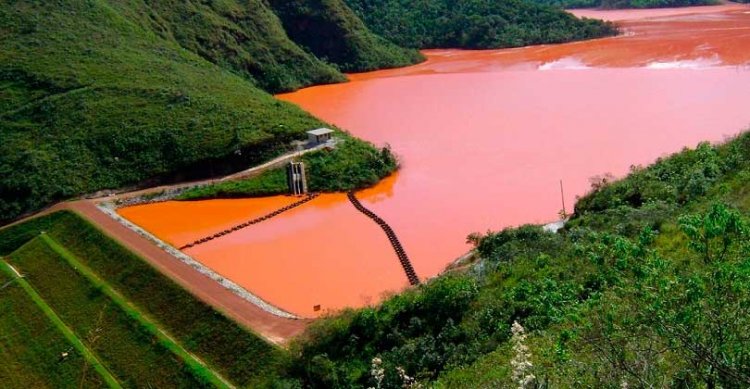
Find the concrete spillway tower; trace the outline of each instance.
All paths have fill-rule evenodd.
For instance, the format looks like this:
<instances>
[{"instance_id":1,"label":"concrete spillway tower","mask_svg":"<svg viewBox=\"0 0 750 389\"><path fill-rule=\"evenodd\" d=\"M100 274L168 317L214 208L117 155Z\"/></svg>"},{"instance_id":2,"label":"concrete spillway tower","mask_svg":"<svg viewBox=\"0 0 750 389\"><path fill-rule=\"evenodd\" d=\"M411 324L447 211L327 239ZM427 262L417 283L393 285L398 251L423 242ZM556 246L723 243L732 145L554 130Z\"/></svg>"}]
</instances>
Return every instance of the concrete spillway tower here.
<instances>
[{"instance_id":1,"label":"concrete spillway tower","mask_svg":"<svg viewBox=\"0 0 750 389\"><path fill-rule=\"evenodd\" d=\"M287 179L289 188L292 195L303 195L308 193L307 181L306 180L305 166L303 162L291 162L287 168Z\"/></svg>"}]
</instances>

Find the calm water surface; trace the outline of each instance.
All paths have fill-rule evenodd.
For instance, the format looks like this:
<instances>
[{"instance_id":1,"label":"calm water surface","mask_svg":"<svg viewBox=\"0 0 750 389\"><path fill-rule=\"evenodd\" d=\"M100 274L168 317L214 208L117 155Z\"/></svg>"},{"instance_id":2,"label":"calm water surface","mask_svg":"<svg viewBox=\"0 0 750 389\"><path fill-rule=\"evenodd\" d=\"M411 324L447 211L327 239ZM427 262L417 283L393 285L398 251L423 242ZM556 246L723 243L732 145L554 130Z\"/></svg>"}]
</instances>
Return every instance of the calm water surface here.
<instances>
[{"instance_id":1,"label":"calm water surface","mask_svg":"<svg viewBox=\"0 0 750 389\"><path fill-rule=\"evenodd\" d=\"M432 277L469 248L465 242L467 234L527 223L553 221L562 207L558 181L564 181L568 211L589 186L589 177L605 173L624 175L633 164L647 164L658 158L704 140L720 141L750 126L750 7L734 5L673 10L623 11L578 11L580 15L616 20L626 33L619 37L560 45L489 51L427 50L428 62L407 68L352 75L350 83L309 88L279 97L380 146L389 143L402 160L402 170L375 187L357 194L364 204L389 222L398 234L421 279ZM374 303L408 283L382 230L350 205L344 195L324 195L301 207L276 218L191 249L187 253L271 303L302 316L314 317L325 311ZM126 217L177 246L295 201L284 196L266 199L205 201L186 203L169 202L128 208L119 211Z\"/></svg>"}]
</instances>

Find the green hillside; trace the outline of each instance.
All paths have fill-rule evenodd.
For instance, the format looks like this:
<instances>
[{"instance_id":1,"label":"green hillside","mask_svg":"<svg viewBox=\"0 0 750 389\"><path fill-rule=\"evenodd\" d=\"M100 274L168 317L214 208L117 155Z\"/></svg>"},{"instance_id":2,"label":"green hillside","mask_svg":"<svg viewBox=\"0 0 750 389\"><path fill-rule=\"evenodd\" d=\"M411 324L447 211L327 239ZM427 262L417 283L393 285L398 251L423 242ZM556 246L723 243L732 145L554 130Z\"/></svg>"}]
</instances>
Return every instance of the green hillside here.
<instances>
[{"instance_id":1,"label":"green hillside","mask_svg":"<svg viewBox=\"0 0 750 389\"><path fill-rule=\"evenodd\" d=\"M222 387L220 380L225 379L237 387L263 387L279 380L279 369L287 358L284 352L207 305L137 256L73 213L59 212L0 230L0 306L3 310L0 316L0 355L4 356L0 369L0 387L101 387L106 376L84 363L82 349L92 353L123 387ZM4 264L9 263L24 276L24 286ZM71 331L82 348L63 336L65 328ZM54 312L58 318L57 323L44 316L43 310ZM24 293L27 285L38 295L35 300L30 293Z\"/></svg>"},{"instance_id":2,"label":"green hillside","mask_svg":"<svg viewBox=\"0 0 750 389\"><path fill-rule=\"evenodd\" d=\"M391 67L406 66L420 61L424 58L415 50L401 48L370 32L364 24L342 0L271 0L270 3L281 19L288 34L295 42L326 61L337 64L341 70L349 72L365 71Z\"/></svg>"},{"instance_id":3,"label":"green hillside","mask_svg":"<svg viewBox=\"0 0 750 389\"><path fill-rule=\"evenodd\" d=\"M612 24L590 19L579 19L557 8L520 0L497 1L479 0L459 1L445 0L412 1L408 0L344 0L372 31L402 46L420 48L500 48L549 43L558 43L614 35L617 31Z\"/></svg>"},{"instance_id":4,"label":"green hillside","mask_svg":"<svg viewBox=\"0 0 750 389\"><path fill-rule=\"evenodd\" d=\"M746 387L750 382L750 217L750 133L717 147L704 144L657 162L648 168L638 167L624 180L613 182L605 178L592 181L593 192L577 202L575 216L560 233L545 232L540 226L527 226L468 237L477 247L478 261L470 269L442 276L417 289L390 298L378 307L353 310L315 323L293 350L296 356L288 371L307 387L402 387L404 379L398 370L430 387L446 388L561 387L619 388L624 387ZM511 334L514 321L523 327L526 334Z\"/></svg>"},{"instance_id":5,"label":"green hillside","mask_svg":"<svg viewBox=\"0 0 750 389\"><path fill-rule=\"evenodd\" d=\"M10 218L58 200L105 188L118 188L158 176L178 178L219 173L261 161L277 154L292 140L303 137L304 130L323 124L292 105L280 102L237 75L224 71L193 53L145 28L130 16L103 1L73 1L57 3L18 2L0 7L0 153L0 220Z\"/></svg>"},{"instance_id":6,"label":"green hillside","mask_svg":"<svg viewBox=\"0 0 750 389\"><path fill-rule=\"evenodd\" d=\"M304 130L326 125L290 104L275 100L268 92L285 91L313 84L344 81L344 76L331 64L326 63L290 39L276 14L264 0L208 2L190 1L149 2L135 0L77 1L47 3L16 1L0 5L0 191L0 223L59 200L98 190L221 174L256 164L285 151L292 140L304 138ZM313 4L304 10L320 15L317 6L331 12L332 18L316 18L315 28L331 32L327 49L347 54L327 61L342 61L340 66L352 70L405 65L421 59L415 52L401 49L370 33L342 3Z\"/></svg>"}]
</instances>

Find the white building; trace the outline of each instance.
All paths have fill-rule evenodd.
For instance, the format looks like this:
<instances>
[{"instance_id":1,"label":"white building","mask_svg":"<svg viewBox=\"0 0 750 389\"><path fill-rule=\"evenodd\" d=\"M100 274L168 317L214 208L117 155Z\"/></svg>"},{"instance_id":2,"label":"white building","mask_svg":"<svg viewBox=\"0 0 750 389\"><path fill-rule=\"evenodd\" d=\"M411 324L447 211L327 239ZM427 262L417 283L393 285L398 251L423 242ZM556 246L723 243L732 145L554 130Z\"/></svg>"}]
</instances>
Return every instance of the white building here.
<instances>
[{"instance_id":1,"label":"white building","mask_svg":"<svg viewBox=\"0 0 750 389\"><path fill-rule=\"evenodd\" d=\"M326 143L331 140L334 132L332 129L326 128L320 128L316 129L307 131L308 137L308 143L311 147L319 144Z\"/></svg>"}]
</instances>

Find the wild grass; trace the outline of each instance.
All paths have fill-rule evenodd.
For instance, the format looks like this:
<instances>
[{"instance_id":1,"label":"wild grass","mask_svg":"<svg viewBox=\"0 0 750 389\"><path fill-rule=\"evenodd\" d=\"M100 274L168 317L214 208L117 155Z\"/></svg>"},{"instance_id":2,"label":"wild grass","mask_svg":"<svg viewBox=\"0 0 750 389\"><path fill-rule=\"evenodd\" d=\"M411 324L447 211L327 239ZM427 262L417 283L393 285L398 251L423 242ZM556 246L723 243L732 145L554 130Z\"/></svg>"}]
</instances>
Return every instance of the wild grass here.
<instances>
[{"instance_id":1,"label":"wild grass","mask_svg":"<svg viewBox=\"0 0 750 389\"><path fill-rule=\"evenodd\" d=\"M106 296L102 285L91 284L70 266L53 251L36 241L28 244L43 232L99 279L117 292L156 326L167 333L190 354L195 355L236 386L255 387L270 384L279 379L279 369L287 358L287 354L201 301L155 269L142 259L108 237L89 223L69 211L62 211L0 230L0 242L10 242L2 247L4 251L13 251L16 257L21 247L23 258L18 267L35 276L28 280L35 285L34 277L44 281L44 285L37 286L40 293L47 298L47 293L76 293L59 300L48 299L50 305L60 309L60 316L65 320L66 315L73 315L85 332L75 331L82 337L88 336L88 331L101 313L108 326L115 326L120 333L140 334L136 339L153 339L158 346L158 339L154 338L153 328L144 328ZM148 361L155 366L150 374L177 374L173 379L197 381L184 363L179 363L168 349L160 346L161 352L167 354L163 362L147 358L128 369L145 369ZM44 355L18 353L20 359L33 360ZM11 304L0 290L0 304ZM86 313L75 303L88 301ZM81 290L81 282L76 283L70 280L88 282L88 289ZM22 347L21 339L12 338L14 346ZM101 309L91 315L92 304ZM117 316L123 320L110 324ZM66 291L56 291L65 285ZM54 376L40 380L54 380Z\"/></svg>"},{"instance_id":2,"label":"wild grass","mask_svg":"<svg viewBox=\"0 0 750 389\"><path fill-rule=\"evenodd\" d=\"M284 352L201 301L139 257L108 237L88 222L73 214L66 212L56 225L47 232L51 237L132 303L141 311L171 335L191 353L203 360L231 382L239 386L254 387L273 380L278 371L278 366L287 357Z\"/></svg>"},{"instance_id":3,"label":"wild grass","mask_svg":"<svg viewBox=\"0 0 750 389\"><path fill-rule=\"evenodd\" d=\"M255 177L244 179L197 187L186 190L176 197L177 200L192 200L218 198L237 198L260 197L284 194L289 192L285 168L277 168L265 172Z\"/></svg>"},{"instance_id":4,"label":"wild grass","mask_svg":"<svg viewBox=\"0 0 750 389\"><path fill-rule=\"evenodd\" d=\"M208 6L180 2L169 19L159 13L155 15L140 2L73 1L46 3L9 3L0 8L0 136L0 223L59 200L102 189L218 175L255 165L288 150L290 141L305 138L304 131L325 125L292 105L277 100L227 65L222 67L208 61L199 53L186 50L174 36L181 30L167 22L173 15L175 24L186 7L195 7L199 17L210 19L231 29L245 29L224 19L213 20ZM283 48L275 47L272 35L267 47L254 49L254 54L283 55ZM306 68L303 64L291 63L289 67L300 73ZM264 21L279 23L275 16L265 11ZM225 19L231 16L235 5L222 11ZM274 75L268 69L261 67L257 72ZM306 85L314 80L306 80L297 86ZM297 47L298 54L310 57ZM211 36L221 37L218 29ZM270 63L282 63L270 57Z\"/></svg>"},{"instance_id":5,"label":"wild grass","mask_svg":"<svg viewBox=\"0 0 750 389\"><path fill-rule=\"evenodd\" d=\"M113 302L131 319L135 321L158 341L159 345L170 351L184 363L192 373L202 381L214 387L230 387L229 383L214 372L204 363L193 356L149 318L144 315L136 307L84 265L79 260L63 247L56 242L48 234L43 234L39 238L52 249L55 253L84 278Z\"/></svg>"}]
</instances>

